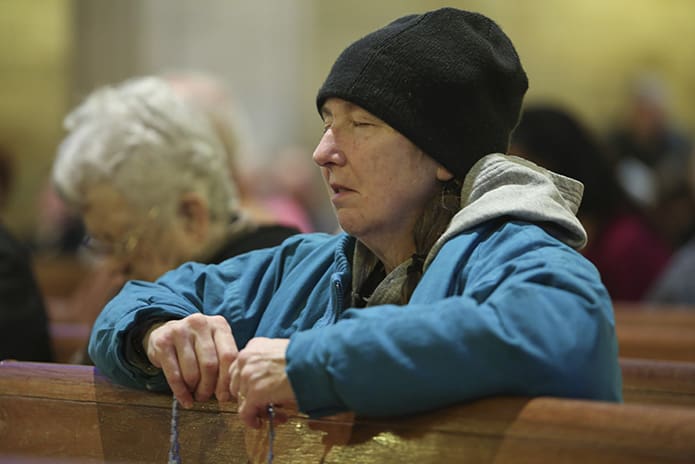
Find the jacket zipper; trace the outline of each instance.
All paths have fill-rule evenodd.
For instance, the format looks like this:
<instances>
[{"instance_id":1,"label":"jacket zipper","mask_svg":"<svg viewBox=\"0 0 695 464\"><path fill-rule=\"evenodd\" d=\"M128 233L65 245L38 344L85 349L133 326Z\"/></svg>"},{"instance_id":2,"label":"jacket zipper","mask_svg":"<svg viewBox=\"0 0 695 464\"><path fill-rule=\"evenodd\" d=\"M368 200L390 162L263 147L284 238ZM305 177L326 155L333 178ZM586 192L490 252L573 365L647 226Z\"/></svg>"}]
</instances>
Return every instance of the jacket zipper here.
<instances>
[{"instance_id":1,"label":"jacket zipper","mask_svg":"<svg viewBox=\"0 0 695 464\"><path fill-rule=\"evenodd\" d=\"M333 284L334 296L334 301L336 302L335 315L335 320L337 321L344 308L343 307L343 293L342 284L340 280L336 279Z\"/></svg>"}]
</instances>

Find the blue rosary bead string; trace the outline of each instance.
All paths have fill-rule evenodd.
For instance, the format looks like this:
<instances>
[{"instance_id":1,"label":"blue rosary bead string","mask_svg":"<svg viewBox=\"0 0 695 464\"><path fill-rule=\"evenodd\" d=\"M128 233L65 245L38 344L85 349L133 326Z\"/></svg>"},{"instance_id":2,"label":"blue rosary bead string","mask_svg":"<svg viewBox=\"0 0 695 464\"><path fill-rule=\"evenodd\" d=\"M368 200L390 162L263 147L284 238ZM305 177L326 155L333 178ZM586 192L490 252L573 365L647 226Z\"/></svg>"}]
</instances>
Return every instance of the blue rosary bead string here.
<instances>
[{"instance_id":1,"label":"blue rosary bead string","mask_svg":"<svg viewBox=\"0 0 695 464\"><path fill-rule=\"evenodd\" d=\"M268 405L267 409L269 421L268 441L269 445L267 461L268 464L272 464L274 456L273 451L274 441L275 437L274 422L275 413L273 404L272 403Z\"/></svg>"},{"instance_id":2,"label":"blue rosary bead string","mask_svg":"<svg viewBox=\"0 0 695 464\"><path fill-rule=\"evenodd\" d=\"M178 435L178 403L177 398L173 397L171 413L170 440L170 446L168 456L168 464L180 464L182 463L180 455Z\"/></svg>"}]
</instances>

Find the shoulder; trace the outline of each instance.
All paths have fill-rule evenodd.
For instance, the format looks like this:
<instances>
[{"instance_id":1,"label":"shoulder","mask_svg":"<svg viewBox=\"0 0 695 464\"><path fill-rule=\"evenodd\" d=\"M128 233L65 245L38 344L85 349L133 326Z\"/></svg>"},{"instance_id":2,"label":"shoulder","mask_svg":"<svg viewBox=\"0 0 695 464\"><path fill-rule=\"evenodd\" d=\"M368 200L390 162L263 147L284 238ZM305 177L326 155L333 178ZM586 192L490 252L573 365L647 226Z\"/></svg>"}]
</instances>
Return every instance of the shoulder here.
<instances>
[{"instance_id":1,"label":"shoulder","mask_svg":"<svg viewBox=\"0 0 695 464\"><path fill-rule=\"evenodd\" d=\"M425 275L430 274L428 282L434 287L446 285L445 294L459 294L469 296L480 303L493 298L497 303L517 301L521 298L541 298L566 304L570 301L587 301L598 302L607 315L610 308L610 300L595 266L577 251L553 236L540 226L520 221L502 221L497 224L485 224L458 235L445 244L432 262Z\"/></svg>"},{"instance_id":2,"label":"shoulder","mask_svg":"<svg viewBox=\"0 0 695 464\"><path fill-rule=\"evenodd\" d=\"M462 249L477 250L481 252L491 252L502 254L510 252L523 252L544 249L574 250L569 246L556 238L540 225L519 220L512 220L508 218L502 218L497 220L487 222L463 232L451 238L443 247L442 252Z\"/></svg>"},{"instance_id":3,"label":"shoulder","mask_svg":"<svg viewBox=\"0 0 695 464\"><path fill-rule=\"evenodd\" d=\"M519 269L564 269L573 272L585 274L587 278L597 278L597 272L594 266L579 252L555 237L542 227L532 223L522 221L499 219L501 220L486 223L451 238L442 248L434 260L439 262L456 261L456 266L472 273L486 272L512 272Z\"/></svg>"}]
</instances>

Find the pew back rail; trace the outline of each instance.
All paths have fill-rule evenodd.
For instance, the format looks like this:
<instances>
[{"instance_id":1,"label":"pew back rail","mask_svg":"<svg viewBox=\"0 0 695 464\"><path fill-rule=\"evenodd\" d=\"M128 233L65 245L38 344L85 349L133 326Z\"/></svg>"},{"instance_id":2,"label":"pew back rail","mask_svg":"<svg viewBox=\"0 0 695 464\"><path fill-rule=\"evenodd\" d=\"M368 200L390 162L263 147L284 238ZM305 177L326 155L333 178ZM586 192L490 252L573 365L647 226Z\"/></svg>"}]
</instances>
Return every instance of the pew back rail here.
<instances>
[{"instance_id":1,"label":"pew back rail","mask_svg":"<svg viewBox=\"0 0 695 464\"><path fill-rule=\"evenodd\" d=\"M490 398L429 413L399 418L362 419L346 415L314 420L293 412L286 424L275 426L275 462L425 462L518 463L531 462L602 463L695 462L695 409L633 404L619 404L551 398ZM165 462L168 450L171 400L169 396L139 391L113 385L93 368L85 366L13 362L2 362L0 366L0 454L126 463L137 462ZM219 404L211 400L181 412L179 427L183 462L265 462L268 445L267 423L258 431L244 428L238 418L235 403Z\"/></svg>"}]
</instances>

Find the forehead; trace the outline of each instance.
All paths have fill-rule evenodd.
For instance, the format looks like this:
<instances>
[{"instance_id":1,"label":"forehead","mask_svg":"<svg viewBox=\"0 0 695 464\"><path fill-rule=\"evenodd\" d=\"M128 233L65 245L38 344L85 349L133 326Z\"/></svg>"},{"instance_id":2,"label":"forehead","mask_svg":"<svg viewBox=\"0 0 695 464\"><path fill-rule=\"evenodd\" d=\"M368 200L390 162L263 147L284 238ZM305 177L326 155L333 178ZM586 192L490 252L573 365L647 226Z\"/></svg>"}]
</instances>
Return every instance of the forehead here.
<instances>
[{"instance_id":1,"label":"forehead","mask_svg":"<svg viewBox=\"0 0 695 464\"><path fill-rule=\"evenodd\" d=\"M321 113L322 117L333 116L340 114L345 114L356 113L366 115L378 120L381 120L376 116L360 106L351 102L335 97L331 97L325 101L321 109Z\"/></svg>"}]
</instances>

